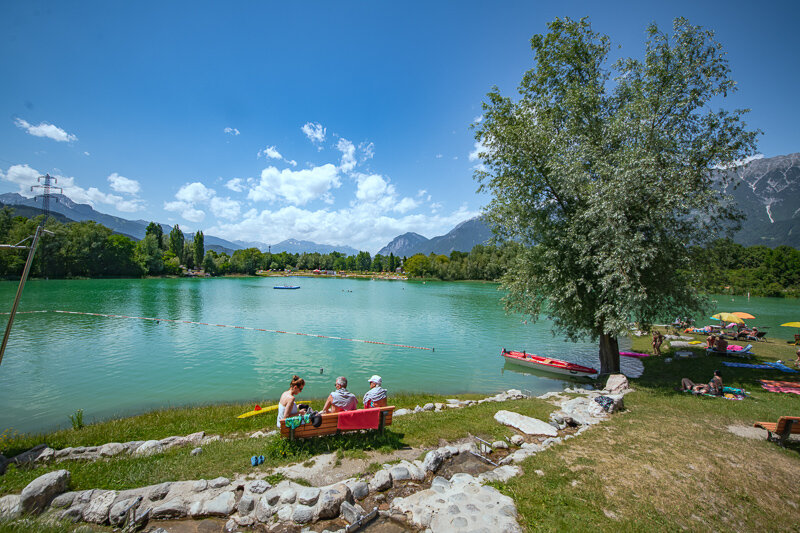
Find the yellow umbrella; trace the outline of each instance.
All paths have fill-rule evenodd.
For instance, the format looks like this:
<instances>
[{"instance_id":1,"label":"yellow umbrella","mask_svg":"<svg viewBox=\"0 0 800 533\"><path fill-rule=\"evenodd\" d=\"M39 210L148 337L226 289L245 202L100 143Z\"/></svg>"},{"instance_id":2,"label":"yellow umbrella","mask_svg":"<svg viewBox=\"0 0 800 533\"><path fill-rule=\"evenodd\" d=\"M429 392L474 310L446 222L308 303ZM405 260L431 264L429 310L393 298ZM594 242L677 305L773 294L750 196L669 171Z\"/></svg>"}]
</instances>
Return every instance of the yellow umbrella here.
<instances>
[{"instance_id":1,"label":"yellow umbrella","mask_svg":"<svg viewBox=\"0 0 800 533\"><path fill-rule=\"evenodd\" d=\"M723 322L731 322L739 324L744 324L744 320L738 316L732 313L723 312L714 315L713 314L711 318L719 320Z\"/></svg>"},{"instance_id":2,"label":"yellow umbrella","mask_svg":"<svg viewBox=\"0 0 800 533\"><path fill-rule=\"evenodd\" d=\"M796 322L789 322L782 324L781 325L781 326L790 327L800 328L800 322L794 321Z\"/></svg>"},{"instance_id":3,"label":"yellow umbrella","mask_svg":"<svg viewBox=\"0 0 800 533\"><path fill-rule=\"evenodd\" d=\"M731 314L738 316L739 318L746 319L755 319L756 317L748 313L744 312L734 312Z\"/></svg>"}]
</instances>

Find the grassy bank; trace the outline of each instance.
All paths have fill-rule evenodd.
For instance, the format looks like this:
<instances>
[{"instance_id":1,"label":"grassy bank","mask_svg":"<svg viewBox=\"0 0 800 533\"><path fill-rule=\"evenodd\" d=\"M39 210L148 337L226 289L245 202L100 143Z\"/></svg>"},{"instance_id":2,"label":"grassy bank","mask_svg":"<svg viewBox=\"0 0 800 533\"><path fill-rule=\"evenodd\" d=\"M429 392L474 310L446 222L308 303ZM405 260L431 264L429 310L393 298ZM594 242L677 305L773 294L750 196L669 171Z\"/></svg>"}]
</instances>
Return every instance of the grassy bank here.
<instances>
[{"instance_id":1,"label":"grassy bank","mask_svg":"<svg viewBox=\"0 0 800 533\"><path fill-rule=\"evenodd\" d=\"M784 449L760 439L744 438L730 429L751 427L754 421L775 421L781 415L800 414L800 396L765 392L755 381L762 378L800 381L800 376L776 371L724 367L718 357L666 360L673 352L668 347L665 358L644 358L645 374L631 383L636 390L625 398L627 410L577 437L523 461L523 475L497 486L515 499L525 530L671 531L675 530L800 531L796 517L800 504L796 474L800 468L800 443L793 441ZM248 432L275 427L274 413L241 420L233 417L251 407L247 405L226 405L166 410L36 437L19 437L10 444L18 450L43 441L54 447L100 444L111 441L142 440L202 430L232 439L208 444L201 455L192 458L185 447L147 458L116 458L92 463L66 462L31 470L11 468L0 480L0 495L19 492L30 480L51 469L68 468L72 473L72 489L94 488L121 489L177 479L210 478L254 471L247 458L262 453L267 460L258 470L305 460L316 454L339 450L344 455L362 456L367 449L389 451L407 446L428 447L474 434L489 440L511 435L510 430L493 422L499 404L488 403L470 408L433 413L425 412L397 418L386 435L348 435L292 444L278 439L242 439ZM747 389L753 398L741 401L692 396L672 390L684 376L698 382L709 380L714 369L721 369L726 384ZM755 344L757 359L790 361L795 349L781 340ZM533 398L506 404L501 407L546 419L553 406ZM393 398L393 404L404 408L445 399L439 396L406 395ZM649 338L634 339L633 350L647 351Z\"/></svg>"}]
</instances>

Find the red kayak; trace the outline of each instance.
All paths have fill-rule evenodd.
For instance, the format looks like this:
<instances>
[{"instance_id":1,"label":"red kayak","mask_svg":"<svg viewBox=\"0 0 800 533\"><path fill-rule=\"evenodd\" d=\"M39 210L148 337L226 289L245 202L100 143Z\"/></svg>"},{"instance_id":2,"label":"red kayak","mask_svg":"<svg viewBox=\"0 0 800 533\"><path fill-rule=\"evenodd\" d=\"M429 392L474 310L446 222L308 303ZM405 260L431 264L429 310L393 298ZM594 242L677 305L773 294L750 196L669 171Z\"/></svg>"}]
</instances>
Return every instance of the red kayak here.
<instances>
[{"instance_id":1,"label":"red kayak","mask_svg":"<svg viewBox=\"0 0 800 533\"><path fill-rule=\"evenodd\" d=\"M620 351L620 356L630 357L641 358L648 357L650 354L634 352L630 352Z\"/></svg>"},{"instance_id":2,"label":"red kayak","mask_svg":"<svg viewBox=\"0 0 800 533\"><path fill-rule=\"evenodd\" d=\"M549 372L568 375L592 377L598 373L596 369L557 359L535 355L524 352L508 351L503 349L500 354L508 361L525 366Z\"/></svg>"}]
</instances>

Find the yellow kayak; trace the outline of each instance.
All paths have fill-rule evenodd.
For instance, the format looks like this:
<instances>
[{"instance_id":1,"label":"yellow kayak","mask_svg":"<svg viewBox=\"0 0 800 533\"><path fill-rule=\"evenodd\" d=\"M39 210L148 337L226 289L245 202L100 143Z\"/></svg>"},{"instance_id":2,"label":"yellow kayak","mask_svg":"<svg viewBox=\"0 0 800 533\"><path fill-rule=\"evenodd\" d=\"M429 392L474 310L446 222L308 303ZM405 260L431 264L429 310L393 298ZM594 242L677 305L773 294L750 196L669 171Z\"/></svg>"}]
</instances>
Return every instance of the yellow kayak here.
<instances>
[{"instance_id":1,"label":"yellow kayak","mask_svg":"<svg viewBox=\"0 0 800 533\"><path fill-rule=\"evenodd\" d=\"M237 418L245 418L277 410L279 406L278 404L272 406L261 408L247 412L238 416Z\"/></svg>"}]
</instances>

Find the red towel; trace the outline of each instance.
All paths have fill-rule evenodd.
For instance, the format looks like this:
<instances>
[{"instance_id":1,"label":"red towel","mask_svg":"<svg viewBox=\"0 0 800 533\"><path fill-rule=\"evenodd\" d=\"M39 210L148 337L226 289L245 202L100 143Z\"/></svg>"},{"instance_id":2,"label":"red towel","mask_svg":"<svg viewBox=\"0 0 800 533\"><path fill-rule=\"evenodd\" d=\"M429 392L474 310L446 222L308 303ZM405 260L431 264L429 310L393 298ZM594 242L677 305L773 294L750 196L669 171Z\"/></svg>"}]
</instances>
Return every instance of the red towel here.
<instances>
[{"instance_id":1,"label":"red towel","mask_svg":"<svg viewBox=\"0 0 800 533\"><path fill-rule=\"evenodd\" d=\"M380 414L381 408L364 409L340 412L338 416L338 430L344 430L367 429L378 429L380 422Z\"/></svg>"},{"instance_id":2,"label":"red towel","mask_svg":"<svg viewBox=\"0 0 800 533\"><path fill-rule=\"evenodd\" d=\"M759 380L763 388L770 392L789 393L800 394L800 383L798 382L767 380Z\"/></svg>"}]
</instances>

